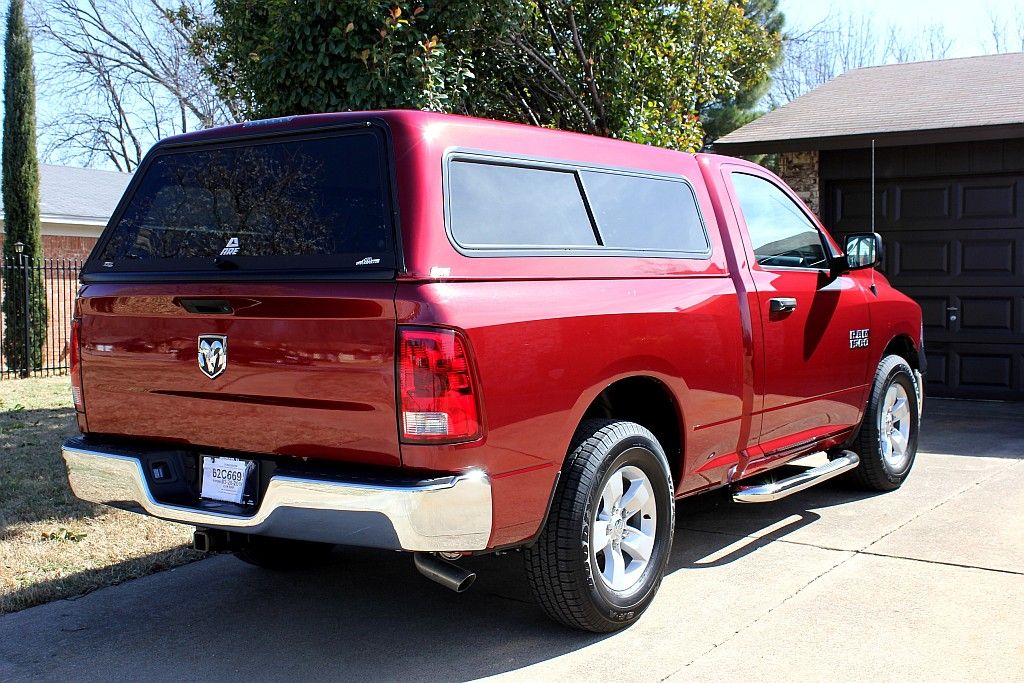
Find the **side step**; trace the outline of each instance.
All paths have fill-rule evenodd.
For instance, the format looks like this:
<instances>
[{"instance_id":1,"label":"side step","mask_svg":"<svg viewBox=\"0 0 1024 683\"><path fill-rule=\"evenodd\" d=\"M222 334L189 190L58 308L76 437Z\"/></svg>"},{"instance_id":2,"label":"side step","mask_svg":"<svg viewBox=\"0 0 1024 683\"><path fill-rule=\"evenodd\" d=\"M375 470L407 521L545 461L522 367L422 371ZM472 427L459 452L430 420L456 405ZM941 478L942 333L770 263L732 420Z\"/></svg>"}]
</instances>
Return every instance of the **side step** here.
<instances>
[{"instance_id":1,"label":"side step","mask_svg":"<svg viewBox=\"0 0 1024 683\"><path fill-rule=\"evenodd\" d=\"M826 464L811 469L780 481L757 485L737 486L733 489L733 501L741 503L758 503L773 502L837 476L858 466L860 462L859 456L852 451L844 450L835 458Z\"/></svg>"}]
</instances>

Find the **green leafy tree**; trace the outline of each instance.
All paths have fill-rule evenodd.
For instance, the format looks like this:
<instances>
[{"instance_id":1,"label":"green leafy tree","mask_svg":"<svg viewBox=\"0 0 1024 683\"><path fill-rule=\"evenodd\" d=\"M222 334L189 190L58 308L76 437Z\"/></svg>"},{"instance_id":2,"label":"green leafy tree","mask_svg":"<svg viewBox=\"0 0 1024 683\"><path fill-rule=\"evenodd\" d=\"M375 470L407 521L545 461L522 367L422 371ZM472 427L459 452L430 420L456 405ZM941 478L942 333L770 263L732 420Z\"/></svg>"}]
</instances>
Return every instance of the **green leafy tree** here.
<instances>
[{"instance_id":1,"label":"green leafy tree","mask_svg":"<svg viewBox=\"0 0 1024 683\"><path fill-rule=\"evenodd\" d=\"M412 2L382 3L353 0L317 0L299 4L282 0L215 0L215 19L202 30L196 49L212 56L212 78L224 97L243 101L251 115L268 116L329 110L410 107L457 112L566 129L683 149L699 149L704 138L700 114L712 103L733 97L749 82L764 80L779 51L779 35L744 13L744 0L494 0L481 4L423 0Z\"/></svg>"},{"instance_id":2,"label":"green leafy tree","mask_svg":"<svg viewBox=\"0 0 1024 683\"><path fill-rule=\"evenodd\" d=\"M533 2L507 2L504 6L508 20L499 23L487 47L471 52L477 77L467 96L467 108L472 112L680 149L699 149L704 136L700 114L709 103L733 96L749 79L764 79L779 50L779 37L745 15L743 1L715 0L689 0L669 2L662 0L537 0Z\"/></svg>"},{"instance_id":3,"label":"green leafy tree","mask_svg":"<svg viewBox=\"0 0 1024 683\"><path fill-rule=\"evenodd\" d=\"M24 0L11 0L8 13L6 38L2 167L2 188L4 219L4 238L3 251L8 263L18 263L15 244L21 242L24 246L23 258L34 259L42 256L41 231L39 213L39 176L36 150L35 91L31 37L24 18ZM25 282L22 277L4 277L3 313L6 326L3 349L8 369L27 369L41 366L46 337L47 308L42 278L34 271L29 281L29 321L24 320ZM24 343L26 323L31 341L27 354Z\"/></svg>"},{"instance_id":4,"label":"green leafy tree","mask_svg":"<svg viewBox=\"0 0 1024 683\"><path fill-rule=\"evenodd\" d=\"M782 63L782 50L776 50L774 57L768 65L768 71L758 70L747 73L741 70L737 73L741 84L731 97L725 97L708 105L701 113L704 130L704 148L709 147L715 140L761 116L763 112L758 108L772 84L772 80L769 74ZM749 0L743 8L746 17L772 35L781 36L785 19L783 14L778 9L779 0Z\"/></svg>"},{"instance_id":5,"label":"green leafy tree","mask_svg":"<svg viewBox=\"0 0 1024 683\"><path fill-rule=\"evenodd\" d=\"M472 75L466 56L450 52L432 28L440 22L459 20L477 13L474 9L443 10L444 3L378 2L363 0L314 0L298 3L291 0L214 0L215 21L206 23L196 34L194 49L208 58L210 76L222 99L233 102L245 117L258 118L329 111L400 107L442 111L456 109Z\"/></svg>"}]
</instances>

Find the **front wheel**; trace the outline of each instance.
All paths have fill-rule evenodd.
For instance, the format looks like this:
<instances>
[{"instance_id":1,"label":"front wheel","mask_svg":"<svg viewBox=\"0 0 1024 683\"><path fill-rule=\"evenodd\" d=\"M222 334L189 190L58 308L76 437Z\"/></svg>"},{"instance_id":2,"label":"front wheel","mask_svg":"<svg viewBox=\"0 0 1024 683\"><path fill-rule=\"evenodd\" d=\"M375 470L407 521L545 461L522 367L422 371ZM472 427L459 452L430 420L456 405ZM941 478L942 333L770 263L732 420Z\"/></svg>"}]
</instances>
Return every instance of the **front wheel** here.
<instances>
[{"instance_id":1,"label":"front wheel","mask_svg":"<svg viewBox=\"0 0 1024 683\"><path fill-rule=\"evenodd\" d=\"M672 479L664 451L652 433L636 423L609 420L587 420L578 428L545 526L535 544L525 550L526 573L536 599L550 617L568 626L594 632L611 632L631 624L650 605L660 585L670 553L674 523Z\"/></svg>"},{"instance_id":2,"label":"front wheel","mask_svg":"<svg viewBox=\"0 0 1024 683\"><path fill-rule=\"evenodd\" d=\"M884 357L876 372L865 416L853 446L861 457L861 465L851 472L855 480L867 490L890 491L899 488L908 476L916 456L920 413L917 397L916 379L912 369L902 357L892 355Z\"/></svg>"}]
</instances>

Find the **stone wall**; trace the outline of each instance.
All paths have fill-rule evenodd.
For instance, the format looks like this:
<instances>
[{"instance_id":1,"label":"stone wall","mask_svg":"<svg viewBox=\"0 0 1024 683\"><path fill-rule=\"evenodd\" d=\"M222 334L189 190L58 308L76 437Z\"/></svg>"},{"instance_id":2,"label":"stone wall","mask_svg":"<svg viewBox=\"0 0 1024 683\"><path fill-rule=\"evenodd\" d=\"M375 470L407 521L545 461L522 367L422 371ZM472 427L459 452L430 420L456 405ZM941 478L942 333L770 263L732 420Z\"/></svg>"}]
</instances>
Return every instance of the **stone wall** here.
<instances>
[{"instance_id":1,"label":"stone wall","mask_svg":"<svg viewBox=\"0 0 1024 683\"><path fill-rule=\"evenodd\" d=\"M820 216L820 196L819 151L801 151L799 152L785 152L779 154L779 175L804 201L814 212Z\"/></svg>"},{"instance_id":2,"label":"stone wall","mask_svg":"<svg viewBox=\"0 0 1024 683\"><path fill-rule=\"evenodd\" d=\"M45 235L43 238L44 254L46 258L63 259L75 259L83 261L87 258L98 239L89 237Z\"/></svg>"},{"instance_id":3,"label":"stone wall","mask_svg":"<svg viewBox=\"0 0 1024 683\"><path fill-rule=\"evenodd\" d=\"M43 256L47 259L76 259L82 262L86 259L97 241L97 237L53 235L47 235L42 236L43 246ZM2 247L5 236L0 232L0 249Z\"/></svg>"}]
</instances>

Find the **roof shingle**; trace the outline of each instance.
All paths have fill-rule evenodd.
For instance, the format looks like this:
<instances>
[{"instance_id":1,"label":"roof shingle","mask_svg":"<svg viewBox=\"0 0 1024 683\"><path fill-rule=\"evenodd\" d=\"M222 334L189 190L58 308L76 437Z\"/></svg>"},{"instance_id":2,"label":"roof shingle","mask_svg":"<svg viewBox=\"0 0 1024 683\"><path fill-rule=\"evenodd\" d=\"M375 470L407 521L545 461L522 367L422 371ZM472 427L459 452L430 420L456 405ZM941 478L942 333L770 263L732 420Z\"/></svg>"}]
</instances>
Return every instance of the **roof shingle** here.
<instances>
[{"instance_id":1,"label":"roof shingle","mask_svg":"<svg viewBox=\"0 0 1024 683\"><path fill-rule=\"evenodd\" d=\"M1002 132L1024 137L1024 53L1005 54L878 66L849 71L783 106L717 140L714 150L732 153L757 153L801 149L825 149L838 146L856 147L870 145L870 138L903 137L926 131L944 131L948 137L974 129L998 126Z\"/></svg>"},{"instance_id":2,"label":"roof shingle","mask_svg":"<svg viewBox=\"0 0 1024 683\"><path fill-rule=\"evenodd\" d=\"M111 215L131 178L131 174L97 169L60 166L40 164L40 212L43 217L62 218L70 220L106 221ZM4 211L0 203L0 217Z\"/></svg>"}]
</instances>

